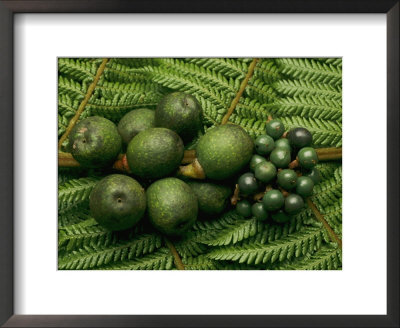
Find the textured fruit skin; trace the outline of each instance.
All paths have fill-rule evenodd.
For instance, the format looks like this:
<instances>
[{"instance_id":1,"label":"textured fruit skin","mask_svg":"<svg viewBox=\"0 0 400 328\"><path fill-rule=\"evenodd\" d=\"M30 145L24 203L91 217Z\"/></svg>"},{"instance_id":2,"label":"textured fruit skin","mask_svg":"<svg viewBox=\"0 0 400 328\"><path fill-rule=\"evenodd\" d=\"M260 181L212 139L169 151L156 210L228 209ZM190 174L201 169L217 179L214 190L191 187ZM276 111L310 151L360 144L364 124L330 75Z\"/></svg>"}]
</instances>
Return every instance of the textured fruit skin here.
<instances>
[{"instance_id":1,"label":"textured fruit skin","mask_svg":"<svg viewBox=\"0 0 400 328\"><path fill-rule=\"evenodd\" d=\"M114 123L109 120L102 117L94 116L85 119L77 123L71 131L69 138L69 150L76 161L77 160L83 167L104 167L110 165L121 151L122 143L121 138Z\"/></svg>"},{"instance_id":2,"label":"textured fruit skin","mask_svg":"<svg viewBox=\"0 0 400 328\"><path fill-rule=\"evenodd\" d=\"M271 214L272 219L276 222L279 223L284 223L289 221L291 217L282 210L279 210Z\"/></svg>"},{"instance_id":3,"label":"textured fruit skin","mask_svg":"<svg viewBox=\"0 0 400 328\"><path fill-rule=\"evenodd\" d=\"M147 198L148 217L154 227L161 232L167 235L181 235L190 228L197 219L198 209L198 201L196 195L190 187L190 186L181 180L172 177L158 180L149 186L146 192Z\"/></svg>"},{"instance_id":4,"label":"textured fruit skin","mask_svg":"<svg viewBox=\"0 0 400 328\"><path fill-rule=\"evenodd\" d=\"M305 176L302 176L298 178L296 186L296 193L304 197L308 197L312 195L313 193L314 184L313 180L309 177Z\"/></svg>"},{"instance_id":5,"label":"textured fruit skin","mask_svg":"<svg viewBox=\"0 0 400 328\"><path fill-rule=\"evenodd\" d=\"M283 194L278 190L269 190L263 197L262 201L266 210L270 211L274 211L280 209L284 204L285 199L284 198Z\"/></svg>"},{"instance_id":6,"label":"textured fruit skin","mask_svg":"<svg viewBox=\"0 0 400 328\"><path fill-rule=\"evenodd\" d=\"M287 138L292 146L298 149L301 148L309 146L312 144L312 136L310 132L306 129L301 127L297 127L299 128L294 128L289 131L287 137Z\"/></svg>"},{"instance_id":7,"label":"textured fruit skin","mask_svg":"<svg viewBox=\"0 0 400 328\"><path fill-rule=\"evenodd\" d=\"M313 167L313 168L309 170L310 171L305 173L302 175L310 177L313 181L315 186L317 184L321 181L321 178L319 170L315 167Z\"/></svg>"},{"instance_id":8,"label":"textured fruit skin","mask_svg":"<svg viewBox=\"0 0 400 328\"><path fill-rule=\"evenodd\" d=\"M256 192L258 188L258 184L256 179L253 173L245 173L239 177L238 182L239 189L241 194L244 195L250 195Z\"/></svg>"},{"instance_id":9,"label":"textured fruit skin","mask_svg":"<svg viewBox=\"0 0 400 328\"><path fill-rule=\"evenodd\" d=\"M266 162L268 160L262 156L256 154L252 156L250 163L250 168L253 172L254 171L256 166L262 162Z\"/></svg>"},{"instance_id":10,"label":"textured fruit skin","mask_svg":"<svg viewBox=\"0 0 400 328\"><path fill-rule=\"evenodd\" d=\"M275 148L287 149L290 153L292 150L292 149L290 145L289 140L286 138L281 138L275 141Z\"/></svg>"},{"instance_id":11,"label":"textured fruit skin","mask_svg":"<svg viewBox=\"0 0 400 328\"><path fill-rule=\"evenodd\" d=\"M274 139L278 139L283 135L285 128L282 122L279 120L274 119L266 123L266 133Z\"/></svg>"},{"instance_id":12,"label":"textured fruit skin","mask_svg":"<svg viewBox=\"0 0 400 328\"><path fill-rule=\"evenodd\" d=\"M236 206L236 210L238 214L246 218L251 216L252 214L252 206L249 201L245 200L241 200L243 201L239 201Z\"/></svg>"},{"instance_id":13,"label":"textured fruit skin","mask_svg":"<svg viewBox=\"0 0 400 328\"><path fill-rule=\"evenodd\" d=\"M314 148L310 147L305 147L301 149L300 149L297 156L299 161L300 166L304 168L309 169L313 168L318 162L318 156Z\"/></svg>"},{"instance_id":14,"label":"textured fruit skin","mask_svg":"<svg viewBox=\"0 0 400 328\"><path fill-rule=\"evenodd\" d=\"M290 169L285 169L281 171L280 171L277 176L277 181L279 185L283 188L287 190L290 190L296 187L297 180L297 176L296 172Z\"/></svg>"},{"instance_id":15,"label":"textured fruit skin","mask_svg":"<svg viewBox=\"0 0 400 328\"><path fill-rule=\"evenodd\" d=\"M127 161L132 173L140 177L152 179L164 177L174 172L179 166L184 155L184 147L182 139L174 131L164 128L151 128L141 132L131 140L127 148Z\"/></svg>"},{"instance_id":16,"label":"textured fruit skin","mask_svg":"<svg viewBox=\"0 0 400 328\"><path fill-rule=\"evenodd\" d=\"M229 201L229 197L232 191L229 187L208 182L192 181L188 181L187 183L191 188L197 196L199 209L201 212L212 215L216 214L220 214L226 207Z\"/></svg>"},{"instance_id":17,"label":"textured fruit skin","mask_svg":"<svg viewBox=\"0 0 400 328\"><path fill-rule=\"evenodd\" d=\"M260 155L266 155L268 154L274 149L275 145L273 138L267 135L261 135L257 137L255 141L255 148L256 152Z\"/></svg>"},{"instance_id":18,"label":"textured fruit skin","mask_svg":"<svg viewBox=\"0 0 400 328\"><path fill-rule=\"evenodd\" d=\"M261 221L265 221L268 217L268 213L264 207L265 206L261 203L256 203L252 205L252 215L257 219Z\"/></svg>"},{"instance_id":19,"label":"textured fruit skin","mask_svg":"<svg viewBox=\"0 0 400 328\"><path fill-rule=\"evenodd\" d=\"M279 148L275 148L271 153L270 158L270 160L276 167L280 168L284 168L288 166L291 160L291 156L290 152L286 149Z\"/></svg>"},{"instance_id":20,"label":"textured fruit skin","mask_svg":"<svg viewBox=\"0 0 400 328\"><path fill-rule=\"evenodd\" d=\"M124 175L114 174L106 177L98 182L91 192L90 197L89 204L92 215L99 224L110 230L125 230L135 225L144 215L146 207L146 197L145 192L141 185L134 179Z\"/></svg>"},{"instance_id":21,"label":"textured fruit skin","mask_svg":"<svg viewBox=\"0 0 400 328\"><path fill-rule=\"evenodd\" d=\"M285 198L285 212L289 214L295 214L299 212L304 206L304 202L302 197L296 194L291 194Z\"/></svg>"},{"instance_id":22,"label":"textured fruit skin","mask_svg":"<svg viewBox=\"0 0 400 328\"><path fill-rule=\"evenodd\" d=\"M155 112L155 123L157 127L163 127L171 129L177 133L186 141L192 139L197 133L200 130L202 122L202 109L195 97L181 92L174 92L163 97L159 103Z\"/></svg>"},{"instance_id":23,"label":"textured fruit skin","mask_svg":"<svg viewBox=\"0 0 400 328\"><path fill-rule=\"evenodd\" d=\"M267 183L271 181L276 176L277 172L277 170L275 166L270 162L266 161L258 164L255 169L255 178L265 183Z\"/></svg>"},{"instance_id":24,"label":"textured fruit skin","mask_svg":"<svg viewBox=\"0 0 400 328\"><path fill-rule=\"evenodd\" d=\"M155 114L154 110L143 108L139 108L141 109L136 109L129 112L123 116L118 125L118 131L121 136L122 140L125 144L128 144L132 138L138 134L138 133L147 129L155 126Z\"/></svg>"},{"instance_id":25,"label":"textured fruit skin","mask_svg":"<svg viewBox=\"0 0 400 328\"><path fill-rule=\"evenodd\" d=\"M213 128L207 131L207 133L201 137L196 148L196 152L198 160L204 171L207 177L217 180L222 180L230 177L239 172L251 159L253 152L254 145L253 141L243 128L237 125L231 124L225 124Z\"/></svg>"}]
</instances>

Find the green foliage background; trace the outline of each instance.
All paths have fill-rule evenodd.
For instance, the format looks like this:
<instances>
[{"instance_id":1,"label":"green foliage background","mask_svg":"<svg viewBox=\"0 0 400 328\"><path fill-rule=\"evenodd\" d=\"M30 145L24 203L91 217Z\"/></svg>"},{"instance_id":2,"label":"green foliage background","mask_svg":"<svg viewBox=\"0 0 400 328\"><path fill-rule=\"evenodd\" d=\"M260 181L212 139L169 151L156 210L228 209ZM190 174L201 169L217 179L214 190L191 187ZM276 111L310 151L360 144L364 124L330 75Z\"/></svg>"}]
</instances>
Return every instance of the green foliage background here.
<instances>
[{"instance_id":1,"label":"green foliage background","mask_svg":"<svg viewBox=\"0 0 400 328\"><path fill-rule=\"evenodd\" d=\"M341 251L336 243L331 242L326 231L307 207L286 224L262 223L253 218L244 220L229 208L221 217L198 221L183 239L173 241L186 269L233 270L237 269L310 270L341 269ZM252 60L247 58L115 58L109 60L92 96L80 118L96 115L103 116L117 123L124 114L133 109L143 107L154 109L162 96L174 90L184 91L195 96L203 106L205 130L220 123L236 94ZM297 126L305 127L313 133L314 147L340 147L342 143L342 62L340 58L288 58L266 59L259 61L241 99L229 121L240 125L253 137L263 133L268 115L282 119L287 129ZM142 224L127 232L109 232L98 225L90 216L88 200L91 189L106 172L76 168L59 168L58 223L59 269L175 269L173 258L160 235L143 220ZM102 61L98 58L60 58L58 69L58 134L60 138L84 97ZM312 200L337 235L341 238L342 226L342 168L340 162L327 162L318 164L322 177L322 182L316 186Z\"/></svg>"}]
</instances>

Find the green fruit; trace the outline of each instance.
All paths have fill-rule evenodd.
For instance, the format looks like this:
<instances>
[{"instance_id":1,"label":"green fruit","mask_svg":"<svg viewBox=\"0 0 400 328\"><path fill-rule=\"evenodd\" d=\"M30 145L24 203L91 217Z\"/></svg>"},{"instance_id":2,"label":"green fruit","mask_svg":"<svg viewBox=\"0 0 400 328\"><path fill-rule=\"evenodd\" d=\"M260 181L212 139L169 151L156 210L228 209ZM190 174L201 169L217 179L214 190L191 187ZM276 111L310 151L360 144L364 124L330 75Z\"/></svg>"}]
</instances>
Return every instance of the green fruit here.
<instances>
[{"instance_id":1,"label":"green fruit","mask_svg":"<svg viewBox=\"0 0 400 328\"><path fill-rule=\"evenodd\" d=\"M302 176L297 179L296 192L298 194L303 197L308 197L312 195L313 193L314 182L313 181L310 177L304 176Z\"/></svg>"},{"instance_id":2,"label":"green fruit","mask_svg":"<svg viewBox=\"0 0 400 328\"><path fill-rule=\"evenodd\" d=\"M278 211L271 214L272 219L276 222L279 223L284 223L289 221L291 217L282 210L278 210Z\"/></svg>"},{"instance_id":3,"label":"green fruit","mask_svg":"<svg viewBox=\"0 0 400 328\"><path fill-rule=\"evenodd\" d=\"M140 109L136 109L129 112L123 116L118 125L118 131L122 138L122 141L126 144L128 144L132 138L140 132L150 128L154 127L154 120L155 114L154 110L143 108Z\"/></svg>"},{"instance_id":4,"label":"green fruit","mask_svg":"<svg viewBox=\"0 0 400 328\"><path fill-rule=\"evenodd\" d=\"M283 124L280 120L275 119L270 121L266 123L266 133L274 139L278 139L283 135L285 128Z\"/></svg>"},{"instance_id":5,"label":"green fruit","mask_svg":"<svg viewBox=\"0 0 400 328\"><path fill-rule=\"evenodd\" d=\"M246 174L241 175L238 180L238 184L240 192L243 195L249 195L253 194L257 191L258 187L258 184L256 179L253 173L244 173Z\"/></svg>"},{"instance_id":6,"label":"green fruit","mask_svg":"<svg viewBox=\"0 0 400 328\"><path fill-rule=\"evenodd\" d=\"M243 201L239 201L236 206L236 210L238 214L246 218L249 217L251 217L252 213L252 207L249 201L245 200L241 200Z\"/></svg>"},{"instance_id":7,"label":"green fruit","mask_svg":"<svg viewBox=\"0 0 400 328\"><path fill-rule=\"evenodd\" d=\"M310 132L306 129L301 127L297 127L299 128L294 128L289 131L287 137L287 138L292 146L298 149L303 147L310 146L312 143L312 136Z\"/></svg>"},{"instance_id":8,"label":"green fruit","mask_svg":"<svg viewBox=\"0 0 400 328\"><path fill-rule=\"evenodd\" d=\"M126 153L128 164L133 174L143 178L155 179L156 178L164 177L174 172L179 166L182 160L184 153L184 146L182 140L174 131L164 128L151 128L141 132L131 140L127 148L127 153Z\"/></svg>"},{"instance_id":9,"label":"green fruit","mask_svg":"<svg viewBox=\"0 0 400 328\"><path fill-rule=\"evenodd\" d=\"M91 214L99 224L110 230L125 230L135 225L144 215L146 207L146 197L145 192L141 185L134 179L124 175L114 174L106 177L99 181L92 190L90 194L90 199L89 203Z\"/></svg>"},{"instance_id":10,"label":"green fruit","mask_svg":"<svg viewBox=\"0 0 400 328\"><path fill-rule=\"evenodd\" d=\"M279 148L288 150L290 153L292 150L289 141L287 138L282 138L275 141L275 148Z\"/></svg>"},{"instance_id":11,"label":"green fruit","mask_svg":"<svg viewBox=\"0 0 400 328\"><path fill-rule=\"evenodd\" d=\"M156 229L165 234L170 235L181 235L190 228L197 219L198 209L198 201L196 195L188 184L176 178L165 178L152 183L146 192L147 198L147 204L149 220Z\"/></svg>"},{"instance_id":12,"label":"green fruit","mask_svg":"<svg viewBox=\"0 0 400 328\"><path fill-rule=\"evenodd\" d=\"M273 138L267 135L261 135L257 137L255 141L255 148L256 152L260 155L266 155L270 153L274 148L275 146Z\"/></svg>"},{"instance_id":13,"label":"green fruit","mask_svg":"<svg viewBox=\"0 0 400 328\"><path fill-rule=\"evenodd\" d=\"M265 183L267 183L271 181L276 176L277 172L277 170L275 166L270 162L263 162L259 164L258 164L255 169L255 175L256 179Z\"/></svg>"},{"instance_id":14,"label":"green fruit","mask_svg":"<svg viewBox=\"0 0 400 328\"><path fill-rule=\"evenodd\" d=\"M217 214L221 213L226 207L229 201L229 197L231 194L231 190L229 187L208 182L192 181L188 181L187 183L191 188L197 196L198 202L199 210L205 213L210 215Z\"/></svg>"},{"instance_id":15,"label":"green fruit","mask_svg":"<svg viewBox=\"0 0 400 328\"><path fill-rule=\"evenodd\" d=\"M190 140L195 136L201 127L202 123L202 109L195 97L181 92L174 92L163 97L157 107L155 114L155 126L168 128L176 132L185 140Z\"/></svg>"},{"instance_id":16,"label":"green fruit","mask_svg":"<svg viewBox=\"0 0 400 328\"><path fill-rule=\"evenodd\" d=\"M278 190L269 190L263 197L262 201L266 210L270 211L274 211L280 209L284 204L285 199L282 193Z\"/></svg>"},{"instance_id":17,"label":"green fruit","mask_svg":"<svg viewBox=\"0 0 400 328\"><path fill-rule=\"evenodd\" d=\"M262 156L256 154L252 156L250 163L250 168L253 172L254 171L256 166L260 163L262 162L266 162L267 160Z\"/></svg>"},{"instance_id":18,"label":"green fruit","mask_svg":"<svg viewBox=\"0 0 400 328\"><path fill-rule=\"evenodd\" d=\"M302 175L310 177L313 181L315 186L317 184L321 181L321 177L319 171L316 167L311 168L308 173L307 171L306 173Z\"/></svg>"},{"instance_id":19,"label":"green fruit","mask_svg":"<svg viewBox=\"0 0 400 328\"><path fill-rule=\"evenodd\" d=\"M313 168L318 162L318 156L314 148L310 147L305 147L299 150L298 155L297 155L300 166L304 168L309 169Z\"/></svg>"},{"instance_id":20,"label":"green fruit","mask_svg":"<svg viewBox=\"0 0 400 328\"><path fill-rule=\"evenodd\" d=\"M296 194L291 194L285 198L285 206L284 208L286 213L291 214L295 214L299 212L304 206L304 202L302 197Z\"/></svg>"},{"instance_id":21,"label":"green fruit","mask_svg":"<svg viewBox=\"0 0 400 328\"><path fill-rule=\"evenodd\" d=\"M270 161L277 167L280 168L284 168L288 166L291 161L291 155L289 150L280 148L275 148L271 153L270 157Z\"/></svg>"},{"instance_id":22,"label":"green fruit","mask_svg":"<svg viewBox=\"0 0 400 328\"><path fill-rule=\"evenodd\" d=\"M239 172L242 168L248 164L252 156L254 145L253 141L243 128L237 125L231 124L225 124L210 129L200 139L197 146L196 151L198 161L203 169L206 176L212 179L221 180L228 178Z\"/></svg>"},{"instance_id":23,"label":"green fruit","mask_svg":"<svg viewBox=\"0 0 400 328\"><path fill-rule=\"evenodd\" d=\"M279 171L277 177L277 181L280 186L286 190L290 190L296 187L297 180L297 176L296 172L290 169L286 169Z\"/></svg>"},{"instance_id":24,"label":"green fruit","mask_svg":"<svg viewBox=\"0 0 400 328\"><path fill-rule=\"evenodd\" d=\"M252 205L252 215L257 219L260 221L265 221L268 217L268 213L264 207L265 206L261 203L256 203Z\"/></svg>"},{"instance_id":25,"label":"green fruit","mask_svg":"<svg viewBox=\"0 0 400 328\"><path fill-rule=\"evenodd\" d=\"M76 161L77 160L82 166L89 167L102 167L111 165L121 150L122 144L121 138L114 123L107 119L97 116L93 116L82 120L74 126L69 136L69 150Z\"/></svg>"}]
</instances>

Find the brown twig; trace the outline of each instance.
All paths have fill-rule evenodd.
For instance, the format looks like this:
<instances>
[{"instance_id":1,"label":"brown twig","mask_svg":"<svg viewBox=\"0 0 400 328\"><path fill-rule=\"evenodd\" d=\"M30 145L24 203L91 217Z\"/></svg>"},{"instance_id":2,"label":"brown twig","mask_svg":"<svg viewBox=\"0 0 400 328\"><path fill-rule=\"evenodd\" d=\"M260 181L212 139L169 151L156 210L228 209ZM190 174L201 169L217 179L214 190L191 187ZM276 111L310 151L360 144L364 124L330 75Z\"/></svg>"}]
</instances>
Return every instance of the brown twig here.
<instances>
[{"instance_id":1,"label":"brown twig","mask_svg":"<svg viewBox=\"0 0 400 328\"><path fill-rule=\"evenodd\" d=\"M63 143L69 135L72 129L75 125L79 119L79 118L92 95L97 84L102 74L109 59L105 58L100 65L93 81L90 85L88 89L84 98L80 104L75 114L70 121L67 128L65 132L59 140L58 145L58 149L61 149Z\"/></svg>"},{"instance_id":2,"label":"brown twig","mask_svg":"<svg viewBox=\"0 0 400 328\"><path fill-rule=\"evenodd\" d=\"M172 242L166 237L164 235L164 239L166 244L173 256L175 265L178 270L185 270L184 265L180 257L180 256Z\"/></svg>"},{"instance_id":3,"label":"brown twig","mask_svg":"<svg viewBox=\"0 0 400 328\"><path fill-rule=\"evenodd\" d=\"M319 160L321 161L332 160L337 160L342 159L342 150L341 146L340 148L331 147L333 148L319 148L315 149Z\"/></svg>"},{"instance_id":4,"label":"brown twig","mask_svg":"<svg viewBox=\"0 0 400 328\"><path fill-rule=\"evenodd\" d=\"M227 112L223 118L221 122L221 124L225 124L228 122L229 118L233 112L241 97L247 85L249 80L253 74L254 72L255 67L259 59L255 57L249 66L248 71L244 79L241 84L238 92L235 97L232 101L230 106Z\"/></svg>"},{"instance_id":5,"label":"brown twig","mask_svg":"<svg viewBox=\"0 0 400 328\"><path fill-rule=\"evenodd\" d=\"M237 203L239 199L240 201L239 194L240 190L239 189L239 185L237 184L236 183L235 188L232 198L231 196L231 203L234 207Z\"/></svg>"}]
</instances>

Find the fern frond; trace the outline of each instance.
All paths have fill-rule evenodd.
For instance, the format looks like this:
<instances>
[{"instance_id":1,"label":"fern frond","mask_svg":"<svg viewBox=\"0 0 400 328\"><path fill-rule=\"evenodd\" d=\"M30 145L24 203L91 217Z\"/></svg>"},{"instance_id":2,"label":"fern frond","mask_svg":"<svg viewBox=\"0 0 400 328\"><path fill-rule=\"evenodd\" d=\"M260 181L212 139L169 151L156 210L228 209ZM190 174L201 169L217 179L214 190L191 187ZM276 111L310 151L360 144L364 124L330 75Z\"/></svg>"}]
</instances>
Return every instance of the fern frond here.
<instances>
[{"instance_id":1,"label":"fern frond","mask_svg":"<svg viewBox=\"0 0 400 328\"><path fill-rule=\"evenodd\" d=\"M271 103L275 100L277 96L275 91L269 84L265 84L264 81L257 79L253 77L254 78L251 78L245 90L245 94L249 97L258 101L263 104L267 103Z\"/></svg>"},{"instance_id":2,"label":"fern frond","mask_svg":"<svg viewBox=\"0 0 400 328\"><path fill-rule=\"evenodd\" d=\"M238 59L230 58L187 58L186 61L212 70L228 77L242 79L247 74L248 66L245 62Z\"/></svg>"},{"instance_id":3,"label":"fern frond","mask_svg":"<svg viewBox=\"0 0 400 328\"><path fill-rule=\"evenodd\" d=\"M70 180L64 184L59 186L58 191L58 202L59 210L63 210L70 207L77 205L88 200L90 193L100 178L89 177L83 178Z\"/></svg>"},{"instance_id":4,"label":"fern frond","mask_svg":"<svg viewBox=\"0 0 400 328\"><path fill-rule=\"evenodd\" d=\"M88 87L86 83L85 82L81 83L72 79L64 77L60 75L58 81L58 94L61 95L67 95L72 99L76 99L74 100L80 101L84 98Z\"/></svg>"},{"instance_id":5,"label":"fern frond","mask_svg":"<svg viewBox=\"0 0 400 328\"><path fill-rule=\"evenodd\" d=\"M158 65L157 58L114 58L112 59L115 63L130 67L136 68L151 65Z\"/></svg>"},{"instance_id":6,"label":"fern frond","mask_svg":"<svg viewBox=\"0 0 400 328\"><path fill-rule=\"evenodd\" d=\"M262 58L258 63L255 68L254 73L254 78L262 80L264 83L269 84L281 78L281 74L277 65L275 59L269 58Z\"/></svg>"},{"instance_id":7,"label":"fern frond","mask_svg":"<svg viewBox=\"0 0 400 328\"><path fill-rule=\"evenodd\" d=\"M334 176L318 184L314 188L314 193L312 197L311 196L312 201L316 204L318 208L321 207L325 207L335 203L342 197L342 193L341 166L334 171Z\"/></svg>"},{"instance_id":8,"label":"fern frond","mask_svg":"<svg viewBox=\"0 0 400 328\"><path fill-rule=\"evenodd\" d=\"M342 66L342 58L318 58L318 60L326 64L332 64L330 65L336 66L341 68Z\"/></svg>"},{"instance_id":9,"label":"fern frond","mask_svg":"<svg viewBox=\"0 0 400 328\"><path fill-rule=\"evenodd\" d=\"M94 61L90 61L78 59L68 58L58 58L58 69L59 73L64 75L75 80L82 81L91 82L94 78L101 61L101 60Z\"/></svg>"},{"instance_id":10,"label":"fern frond","mask_svg":"<svg viewBox=\"0 0 400 328\"><path fill-rule=\"evenodd\" d=\"M201 255L197 257L191 257L185 258L184 257L183 262L185 269L186 270L216 270L220 267L217 261L209 259L209 258L203 255Z\"/></svg>"},{"instance_id":11,"label":"fern frond","mask_svg":"<svg viewBox=\"0 0 400 328\"><path fill-rule=\"evenodd\" d=\"M135 82L145 82L149 79L144 73L138 72L136 67L132 67L121 64L121 60L110 59L106 66L103 74L106 80L112 82L130 83Z\"/></svg>"},{"instance_id":12,"label":"fern frond","mask_svg":"<svg viewBox=\"0 0 400 328\"><path fill-rule=\"evenodd\" d=\"M87 208L87 204L83 203L81 203L81 204L69 207L67 209L58 211L58 228L61 229L68 226L81 223L82 222L86 220L90 217L89 213L89 209Z\"/></svg>"},{"instance_id":13,"label":"fern frond","mask_svg":"<svg viewBox=\"0 0 400 328\"><path fill-rule=\"evenodd\" d=\"M79 106L80 102L81 101L71 98L69 95L65 94L60 94L58 98L58 111L59 115L66 116L67 118L73 116L76 112Z\"/></svg>"}]
</instances>

